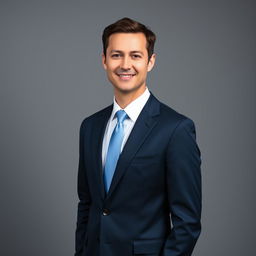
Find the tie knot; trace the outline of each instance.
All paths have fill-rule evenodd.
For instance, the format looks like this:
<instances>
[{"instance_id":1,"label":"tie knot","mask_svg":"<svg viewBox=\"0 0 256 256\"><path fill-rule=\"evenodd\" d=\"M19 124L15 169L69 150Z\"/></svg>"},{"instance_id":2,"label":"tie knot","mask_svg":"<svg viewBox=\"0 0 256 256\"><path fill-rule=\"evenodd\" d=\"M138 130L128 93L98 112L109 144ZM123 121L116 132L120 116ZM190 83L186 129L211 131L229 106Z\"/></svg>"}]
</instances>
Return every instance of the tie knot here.
<instances>
[{"instance_id":1,"label":"tie knot","mask_svg":"<svg viewBox=\"0 0 256 256\"><path fill-rule=\"evenodd\" d=\"M117 116L118 123L122 123L128 116L124 110L120 110L116 112L116 116Z\"/></svg>"}]
</instances>

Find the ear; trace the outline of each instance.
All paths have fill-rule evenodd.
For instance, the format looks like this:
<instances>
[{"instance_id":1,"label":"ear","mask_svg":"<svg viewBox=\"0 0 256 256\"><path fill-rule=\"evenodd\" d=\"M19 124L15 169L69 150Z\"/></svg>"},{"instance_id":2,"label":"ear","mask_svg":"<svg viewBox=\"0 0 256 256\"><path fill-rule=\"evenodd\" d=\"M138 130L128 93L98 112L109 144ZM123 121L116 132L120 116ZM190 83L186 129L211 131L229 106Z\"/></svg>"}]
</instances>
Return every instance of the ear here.
<instances>
[{"instance_id":1,"label":"ear","mask_svg":"<svg viewBox=\"0 0 256 256\"><path fill-rule=\"evenodd\" d=\"M106 57L104 53L102 53L102 64L104 69L106 70L107 69L106 62Z\"/></svg>"},{"instance_id":2,"label":"ear","mask_svg":"<svg viewBox=\"0 0 256 256\"><path fill-rule=\"evenodd\" d=\"M152 70L154 66L156 57L156 55L157 54L153 53L148 62L148 66L147 70L148 72Z\"/></svg>"}]
</instances>

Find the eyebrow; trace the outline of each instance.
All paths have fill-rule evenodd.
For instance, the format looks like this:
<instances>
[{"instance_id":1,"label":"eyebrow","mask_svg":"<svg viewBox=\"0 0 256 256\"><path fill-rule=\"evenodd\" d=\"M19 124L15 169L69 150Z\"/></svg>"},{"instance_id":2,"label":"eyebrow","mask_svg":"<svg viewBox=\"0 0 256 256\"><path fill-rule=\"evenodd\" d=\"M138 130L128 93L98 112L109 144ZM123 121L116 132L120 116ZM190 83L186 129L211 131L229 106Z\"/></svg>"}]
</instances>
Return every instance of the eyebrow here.
<instances>
[{"instance_id":1,"label":"eyebrow","mask_svg":"<svg viewBox=\"0 0 256 256\"><path fill-rule=\"evenodd\" d=\"M117 50L111 50L110 53L116 52L119 53L123 53L123 51ZM144 55L142 51L131 51L131 53L139 53L143 55Z\"/></svg>"}]
</instances>

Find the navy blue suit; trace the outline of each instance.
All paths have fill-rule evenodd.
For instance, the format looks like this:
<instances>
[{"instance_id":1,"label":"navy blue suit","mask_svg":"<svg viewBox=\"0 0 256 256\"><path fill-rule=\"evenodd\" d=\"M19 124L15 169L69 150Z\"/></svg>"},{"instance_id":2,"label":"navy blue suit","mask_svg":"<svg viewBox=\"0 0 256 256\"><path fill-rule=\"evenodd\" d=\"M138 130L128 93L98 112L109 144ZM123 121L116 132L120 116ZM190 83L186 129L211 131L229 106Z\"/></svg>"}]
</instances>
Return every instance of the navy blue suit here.
<instances>
[{"instance_id":1,"label":"navy blue suit","mask_svg":"<svg viewBox=\"0 0 256 256\"><path fill-rule=\"evenodd\" d=\"M112 105L87 118L82 122L80 130L80 146L78 180L78 192L79 198L76 237L76 251L75 256L130 256L134 255L163 256L190 256L201 231L200 219L201 215L201 173L200 168L201 162L199 149L196 142L195 128L192 120L182 115L160 102L151 93L151 95L139 116L119 158L115 172L108 194L105 196L102 168L102 144L105 128L112 111Z\"/></svg>"}]
</instances>

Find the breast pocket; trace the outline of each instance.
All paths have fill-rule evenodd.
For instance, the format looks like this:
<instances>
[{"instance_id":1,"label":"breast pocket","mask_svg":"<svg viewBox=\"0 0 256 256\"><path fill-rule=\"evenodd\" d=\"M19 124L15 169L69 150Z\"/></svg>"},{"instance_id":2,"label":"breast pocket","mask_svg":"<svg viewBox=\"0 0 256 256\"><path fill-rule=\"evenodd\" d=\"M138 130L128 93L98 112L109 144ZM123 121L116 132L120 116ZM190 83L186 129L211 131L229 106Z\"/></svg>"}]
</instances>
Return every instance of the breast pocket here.
<instances>
[{"instance_id":1,"label":"breast pocket","mask_svg":"<svg viewBox=\"0 0 256 256\"><path fill-rule=\"evenodd\" d=\"M138 155L134 157L131 164L134 165L150 165L160 163L162 160L161 156L157 154L154 154L150 155Z\"/></svg>"},{"instance_id":2,"label":"breast pocket","mask_svg":"<svg viewBox=\"0 0 256 256\"><path fill-rule=\"evenodd\" d=\"M148 240L134 240L133 243L133 253L134 255L147 256L159 256L161 253L165 240L163 239L152 239Z\"/></svg>"},{"instance_id":3,"label":"breast pocket","mask_svg":"<svg viewBox=\"0 0 256 256\"><path fill-rule=\"evenodd\" d=\"M131 181L129 181L141 191L145 191L148 190L157 191L163 187L164 175L164 162L159 155L144 155L142 156L136 156L131 163L130 167L129 168L128 175Z\"/></svg>"}]
</instances>

